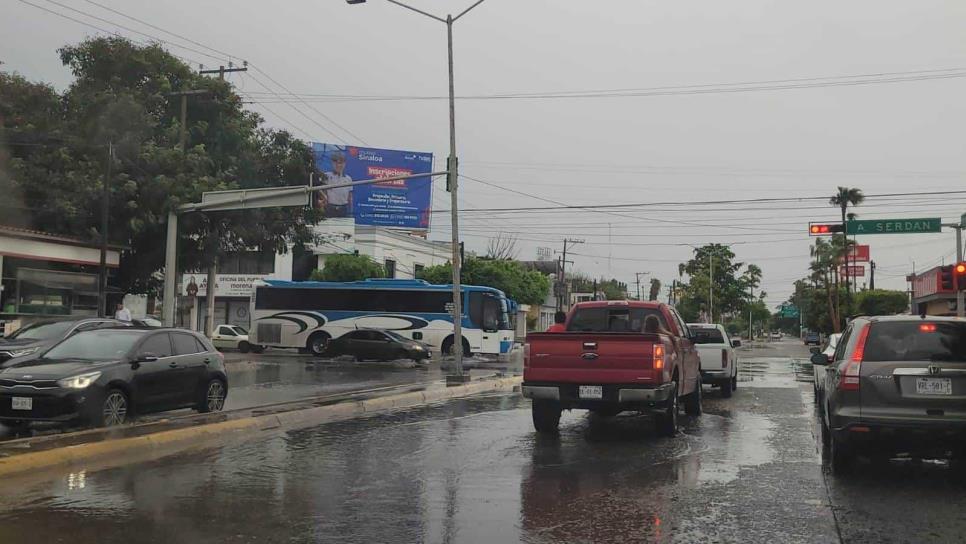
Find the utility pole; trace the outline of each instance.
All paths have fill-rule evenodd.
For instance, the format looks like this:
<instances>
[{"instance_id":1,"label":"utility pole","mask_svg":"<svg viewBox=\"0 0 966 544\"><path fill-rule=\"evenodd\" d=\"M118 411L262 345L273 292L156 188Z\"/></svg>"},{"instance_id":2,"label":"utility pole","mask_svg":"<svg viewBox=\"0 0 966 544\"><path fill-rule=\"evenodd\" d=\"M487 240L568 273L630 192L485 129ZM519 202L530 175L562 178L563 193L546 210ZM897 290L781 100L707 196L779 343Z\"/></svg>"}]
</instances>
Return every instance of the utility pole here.
<instances>
[{"instance_id":1,"label":"utility pole","mask_svg":"<svg viewBox=\"0 0 966 544\"><path fill-rule=\"evenodd\" d=\"M107 317L107 306L106 299L107 295L108 273L106 260L108 244L109 212L110 188L112 173L113 153L113 143L109 141L107 160L106 173L103 185L101 208L101 231L99 283L98 290L98 311L100 316Z\"/></svg>"},{"instance_id":2,"label":"utility pole","mask_svg":"<svg viewBox=\"0 0 966 544\"><path fill-rule=\"evenodd\" d=\"M198 73L202 75L209 74L219 74L219 79L224 80L226 73L241 72L248 72L248 65L247 61L243 61L243 67L234 67L230 62L227 68L223 65L216 69L212 69L206 70L201 67Z\"/></svg>"},{"instance_id":3,"label":"utility pole","mask_svg":"<svg viewBox=\"0 0 966 544\"><path fill-rule=\"evenodd\" d=\"M168 97L181 97L180 112L180 129L179 146L183 153L186 151L187 141L187 100L189 96L200 96L209 94L209 90L200 89L190 90L167 93Z\"/></svg>"},{"instance_id":4,"label":"utility pole","mask_svg":"<svg viewBox=\"0 0 966 544\"><path fill-rule=\"evenodd\" d=\"M751 301L749 305L749 342L753 341L753 334L752 319L753 313L754 289L755 288L751 287Z\"/></svg>"},{"instance_id":5,"label":"utility pole","mask_svg":"<svg viewBox=\"0 0 966 544\"><path fill-rule=\"evenodd\" d=\"M870 290L875 290L875 271L876 265L874 261L870 261L870 279L869 286Z\"/></svg>"},{"instance_id":6,"label":"utility pole","mask_svg":"<svg viewBox=\"0 0 966 544\"><path fill-rule=\"evenodd\" d=\"M708 315L709 323L714 323L713 312L713 260L714 254L709 251L709 310Z\"/></svg>"},{"instance_id":7,"label":"utility pole","mask_svg":"<svg viewBox=\"0 0 966 544\"><path fill-rule=\"evenodd\" d=\"M641 283L640 279L642 275L646 277L650 272L637 272L635 273L637 288L637 300L643 300L642 296L641 287Z\"/></svg>"},{"instance_id":8,"label":"utility pole","mask_svg":"<svg viewBox=\"0 0 966 544\"><path fill-rule=\"evenodd\" d=\"M566 257L567 255L568 243L573 244L585 243L583 239L564 239L563 243L564 243L562 256L563 256L561 263L561 285L564 287L560 296L557 309L562 311L564 307L563 300L566 296L568 290L566 288L566 281L565 268L568 261Z\"/></svg>"}]
</instances>

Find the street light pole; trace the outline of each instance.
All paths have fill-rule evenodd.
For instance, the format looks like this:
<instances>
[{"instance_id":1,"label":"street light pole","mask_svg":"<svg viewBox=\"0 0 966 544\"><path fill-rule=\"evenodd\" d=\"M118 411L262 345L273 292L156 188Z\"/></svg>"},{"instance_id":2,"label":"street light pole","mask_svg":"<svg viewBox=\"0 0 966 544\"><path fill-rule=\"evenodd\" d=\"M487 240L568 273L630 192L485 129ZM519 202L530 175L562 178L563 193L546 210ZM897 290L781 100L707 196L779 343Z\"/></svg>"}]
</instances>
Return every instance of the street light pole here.
<instances>
[{"instance_id":1,"label":"street light pole","mask_svg":"<svg viewBox=\"0 0 966 544\"><path fill-rule=\"evenodd\" d=\"M455 118L454 68L453 55L453 23L483 2L485 0L477 0L467 8L455 16L447 15L445 19L414 7L398 0L385 0L390 3L446 24L447 30L449 113L450 148L447 163L447 188L451 193L452 276L453 290L453 320L454 324L453 349L455 374L447 377L447 383L465 383L469 378L463 371L463 351L461 321L462 316L461 261L458 222L458 161L456 149ZM366 0L346 0L349 5L366 3Z\"/></svg>"}]
</instances>

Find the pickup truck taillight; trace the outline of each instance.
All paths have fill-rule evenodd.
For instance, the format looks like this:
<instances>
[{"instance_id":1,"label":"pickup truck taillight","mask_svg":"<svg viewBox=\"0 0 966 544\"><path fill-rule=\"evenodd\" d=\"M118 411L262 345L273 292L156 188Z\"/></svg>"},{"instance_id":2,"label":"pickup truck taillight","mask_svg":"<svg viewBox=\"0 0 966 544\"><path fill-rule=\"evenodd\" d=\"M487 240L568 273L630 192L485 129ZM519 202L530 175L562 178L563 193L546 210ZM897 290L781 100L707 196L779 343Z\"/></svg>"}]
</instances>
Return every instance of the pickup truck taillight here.
<instances>
[{"instance_id":1,"label":"pickup truck taillight","mask_svg":"<svg viewBox=\"0 0 966 544\"><path fill-rule=\"evenodd\" d=\"M868 337L871 325L867 324L863 328L860 333L854 350L851 357L847 362L838 385L838 390L849 391L860 391L860 376L861 364L864 357L864 350Z\"/></svg>"},{"instance_id":2,"label":"pickup truck taillight","mask_svg":"<svg viewBox=\"0 0 966 544\"><path fill-rule=\"evenodd\" d=\"M721 365L722 369L723 369L727 368L728 364L728 350L726 349L722 349L721 352Z\"/></svg>"},{"instance_id":3,"label":"pickup truck taillight","mask_svg":"<svg viewBox=\"0 0 966 544\"><path fill-rule=\"evenodd\" d=\"M653 369L659 370L664 368L664 358L665 350L664 345L659 343L654 343L653 348L652 357Z\"/></svg>"}]
</instances>

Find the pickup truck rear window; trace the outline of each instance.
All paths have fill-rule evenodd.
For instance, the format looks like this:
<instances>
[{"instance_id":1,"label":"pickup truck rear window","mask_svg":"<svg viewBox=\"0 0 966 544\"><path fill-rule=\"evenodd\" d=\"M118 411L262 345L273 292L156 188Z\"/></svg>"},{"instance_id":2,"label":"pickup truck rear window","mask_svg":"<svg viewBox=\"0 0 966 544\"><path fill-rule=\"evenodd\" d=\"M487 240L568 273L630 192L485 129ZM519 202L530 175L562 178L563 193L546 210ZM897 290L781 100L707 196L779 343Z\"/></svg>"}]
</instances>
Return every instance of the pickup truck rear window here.
<instances>
[{"instance_id":1,"label":"pickup truck rear window","mask_svg":"<svg viewBox=\"0 0 966 544\"><path fill-rule=\"evenodd\" d=\"M669 329L662 314L658 309L642 308L597 307L595 308L578 308L575 312L569 323L567 330L571 332L644 332L644 322L648 316L656 316L665 333Z\"/></svg>"},{"instance_id":2,"label":"pickup truck rear window","mask_svg":"<svg viewBox=\"0 0 966 544\"><path fill-rule=\"evenodd\" d=\"M916 321L882 322L872 324L864 351L863 361L935 361L966 362L966 323L956 322L934 322L915 320Z\"/></svg>"},{"instance_id":3,"label":"pickup truck rear window","mask_svg":"<svg viewBox=\"0 0 966 544\"><path fill-rule=\"evenodd\" d=\"M725 341L721 331L715 328L696 328L692 326L691 328L692 336L692 341L696 344L724 344Z\"/></svg>"}]
</instances>

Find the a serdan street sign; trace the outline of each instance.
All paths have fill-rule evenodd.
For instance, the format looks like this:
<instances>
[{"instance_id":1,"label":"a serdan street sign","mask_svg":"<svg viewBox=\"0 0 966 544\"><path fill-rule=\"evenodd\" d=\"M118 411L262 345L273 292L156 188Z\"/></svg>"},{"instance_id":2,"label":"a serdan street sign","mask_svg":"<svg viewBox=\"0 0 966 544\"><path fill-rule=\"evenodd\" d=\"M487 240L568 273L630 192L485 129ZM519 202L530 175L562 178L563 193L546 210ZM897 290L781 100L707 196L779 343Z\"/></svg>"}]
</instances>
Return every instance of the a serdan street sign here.
<instances>
[{"instance_id":1,"label":"a serdan street sign","mask_svg":"<svg viewBox=\"0 0 966 544\"><path fill-rule=\"evenodd\" d=\"M917 218L915 219L888 219L866 220L853 220L846 223L846 231L848 235L891 234L936 233L941 232L941 218Z\"/></svg>"}]
</instances>

